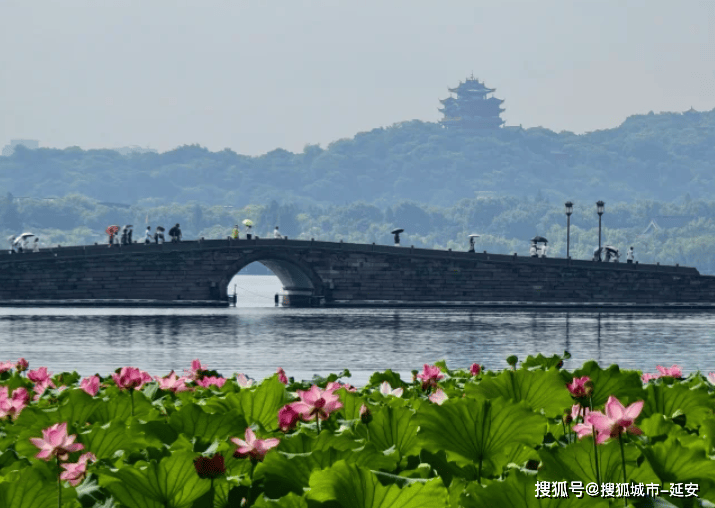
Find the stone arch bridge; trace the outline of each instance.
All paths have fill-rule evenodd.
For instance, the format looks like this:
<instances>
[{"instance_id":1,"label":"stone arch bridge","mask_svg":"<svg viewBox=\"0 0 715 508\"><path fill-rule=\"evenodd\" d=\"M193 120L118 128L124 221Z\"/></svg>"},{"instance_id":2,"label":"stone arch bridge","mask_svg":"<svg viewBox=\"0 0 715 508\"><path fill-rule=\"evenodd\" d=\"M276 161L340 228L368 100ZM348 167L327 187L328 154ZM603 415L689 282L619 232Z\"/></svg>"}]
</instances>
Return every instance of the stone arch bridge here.
<instances>
[{"instance_id":1,"label":"stone arch bridge","mask_svg":"<svg viewBox=\"0 0 715 508\"><path fill-rule=\"evenodd\" d=\"M604 307L649 308L661 306L715 307L715 277L701 276L695 268L543 258L375 245L280 239L231 240L227 239L119 246L95 245L52 248L18 254L0 252L0 305L80 304L161 305L228 305L228 281L245 266L256 261L265 265L280 279L284 288L284 305L413 305L417 306L464 305L503 307Z\"/></svg>"}]
</instances>

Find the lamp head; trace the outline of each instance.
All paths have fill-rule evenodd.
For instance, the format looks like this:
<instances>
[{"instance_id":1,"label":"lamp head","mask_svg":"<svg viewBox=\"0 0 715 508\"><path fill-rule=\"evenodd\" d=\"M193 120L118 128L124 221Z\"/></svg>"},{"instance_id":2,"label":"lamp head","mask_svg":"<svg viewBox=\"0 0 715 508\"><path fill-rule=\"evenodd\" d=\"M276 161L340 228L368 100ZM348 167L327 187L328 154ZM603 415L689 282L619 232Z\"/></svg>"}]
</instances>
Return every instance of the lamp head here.
<instances>
[{"instance_id":1,"label":"lamp head","mask_svg":"<svg viewBox=\"0 0 715 508\"><path fill-rule=\"evenodd\" d=\"M604 212L604 207L605 203L604 202L599 200L596 204L597 204L597 212L599 216L603 214Z\"/></svg>"},{"instance_id":2,"label":"lamp head","mask_svg":"<svg viewBox=\"0 0 715 508\"><path fill-rule=\"evenodd\" d=\"M573 210L573 203L569 201L568 200L565 204L565 212L567 216L570 216L572 214Z\"/></svg>"}]
</instances>

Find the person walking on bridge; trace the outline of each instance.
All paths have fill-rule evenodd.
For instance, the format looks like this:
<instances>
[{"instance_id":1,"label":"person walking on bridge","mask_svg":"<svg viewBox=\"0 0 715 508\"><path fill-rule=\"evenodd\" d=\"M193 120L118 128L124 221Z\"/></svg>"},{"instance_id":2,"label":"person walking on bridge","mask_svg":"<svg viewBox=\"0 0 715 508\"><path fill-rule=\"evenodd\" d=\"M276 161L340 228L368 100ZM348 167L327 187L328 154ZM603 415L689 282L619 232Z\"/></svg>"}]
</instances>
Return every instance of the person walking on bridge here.
<instances>
[{"instance_id":1,"label":"person walking on bridge","mask_svg":"<svg viewBox=\"0 0 715 508\"><path fill-rule=\"evenodd\" d=\"M150 226L147 226L145 234L145 244L150 244L152 239L152 235L151 228Z\"/></svg>"},{"instance_id":2,"label":"person walking on bridge","mask_svg":"<svg viewBox=\"0 0 715 508\"><path fill-rule=\"evenodd\" d=\"M532 242L530 249L530 256L533 257L538 257L538 250L536 242Z\"/></svg>"},{"instance_id":3,"label":"person walking on bridge","mask_svg":"<svg viewBox=\"0 0 715 508\"><path fill-rule=\"evenodd\" d=\"M236 224L233 229L231 234L231 238L234 240L238 240L240 235L240 230L238 225Z\"/></svg>"},{"instance_id":4,"label":"person walking on bridge","mask_svg":"<svg viewBox=\"0 0 715 508\"><path fill-rule=\"evenodd\" d=\"M181 241L181 236L180 224L178 223L168 231L171 238L171 242L176 243Z\"/></svg>"},{"instance_id":5,"label":"person walking on bridge","mask_svg":"<svg viewBox=\"0 0 715 508\"><path fill-rule=\"evenodd\" d=\"M274 230L274 238L277 239L282 239L283 237L279 231L279 227L277 225Z\"/></svg>"},{"instance_id":6,"label":"person walking on bridge","mask_svg":"<svg viewBox=\"0 0 715 508\"><path fill-rule=\"evenodd\" d=\"M628 249L627 254L627 263L632 264L634 259L634 247L632 246Z\"/></svg>"}]
</instances>

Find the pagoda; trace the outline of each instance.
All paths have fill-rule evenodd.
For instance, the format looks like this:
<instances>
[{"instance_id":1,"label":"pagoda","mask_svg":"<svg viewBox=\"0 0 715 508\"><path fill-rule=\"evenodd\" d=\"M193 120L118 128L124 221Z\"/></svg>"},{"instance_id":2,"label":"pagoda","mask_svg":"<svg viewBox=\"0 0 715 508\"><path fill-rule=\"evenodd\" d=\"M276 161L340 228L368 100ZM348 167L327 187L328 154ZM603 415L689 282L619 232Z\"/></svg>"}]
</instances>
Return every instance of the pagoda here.
<instances>
[{"instance_id":1,"label":"pagoda","mask_svg":"<svg viewBox=\"0 0 715 508\"><path fill-rule=\"evenodd\" d=\"M449 89L450 97L440 101L444 107L438 109L445 116L440 122L443 126L452 128L456 127L468 129L495 129L501 127L504 123L500 116L504 109L500 107L504 101L490 96L495 90L487 87L472 75L465 82L461 82L457 88ZM455 93L456 97L450 95Z\"/></svg>"}]
</instances>

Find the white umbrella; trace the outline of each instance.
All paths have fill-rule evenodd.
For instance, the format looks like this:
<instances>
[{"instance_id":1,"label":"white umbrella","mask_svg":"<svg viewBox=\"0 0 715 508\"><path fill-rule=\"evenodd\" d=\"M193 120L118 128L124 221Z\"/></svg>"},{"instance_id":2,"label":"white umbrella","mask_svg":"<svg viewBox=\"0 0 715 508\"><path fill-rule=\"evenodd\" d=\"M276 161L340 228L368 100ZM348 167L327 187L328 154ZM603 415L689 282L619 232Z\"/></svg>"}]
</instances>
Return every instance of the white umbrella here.
<instances>
[{"instance_id":1,"label":"white umbrella","mask_svg":"<svg viewBox=\"0 0 715 508\"><path fill-rule=\"evenodd\" d=\"M469 238L476 238L480 237L480 235L476 234L471 234L470 233Z\"/></svg>"},{"instance_id":2,"label":"white umbrella","mask_svg":"<svg viewBox=\"0 0 715 508\"><path fill-rule=\"evenodd\" d=\"M242 221L243 224L250 227L251 226L253 226L253 222L249 219L246 219Z\"/></svg>"}]
</instances>

